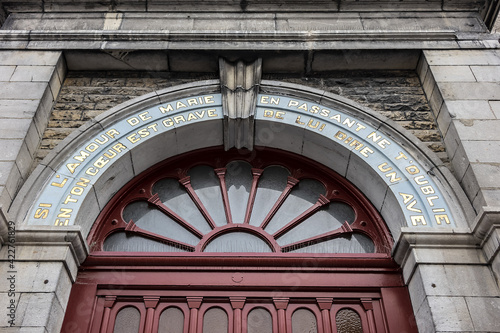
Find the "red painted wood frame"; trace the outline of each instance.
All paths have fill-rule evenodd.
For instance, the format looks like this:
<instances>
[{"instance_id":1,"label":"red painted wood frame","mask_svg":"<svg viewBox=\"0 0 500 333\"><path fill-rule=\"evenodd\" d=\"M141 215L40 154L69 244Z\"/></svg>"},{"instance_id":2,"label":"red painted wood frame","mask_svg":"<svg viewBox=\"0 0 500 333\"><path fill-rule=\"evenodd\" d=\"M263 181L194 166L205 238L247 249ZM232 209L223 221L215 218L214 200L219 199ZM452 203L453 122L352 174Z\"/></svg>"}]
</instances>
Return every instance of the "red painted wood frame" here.
<instances>
[{"instance_id":1,"label":"red painted wood frame","mask_svg":"<svg viewBox=\"0 0 500 333\"><path fill-rule=\"evenodd\" d=\"M319 332L337 332L336 313L345 308L355 311L360 317L364 332L417 332L408 292L403 282L400 269L390 256L392 240L383 220L363 195L343 178L319 164L295 155L270 149L257 149L253 152L237 151L223 152L221 148L199 151L171 159L152 168L129 183L112 199L97 220L89 235L92 252L81 267L70 297L62 332L113 332L114 322L120 309L129 306L136 308L140 314L140 333L158 332L159 319L163 310L173 306L183 312L184 318L183 333L202 333L204 312L216 306L227 314L229 332L247 332L249 312L256 308L263 308L272 316L272 332L284 333L292 331L292 316L296 309L307 309L314 314ZM232 160L244 160L260 171L269 165L283 165L292 172L289 185L306 178L313 178L322 182L327 190L324 200L336 200L346 202L354 208L356 215L351 231L339 227L338 233L356 231L368 235L375 243L375 253L357 254L309 254L281 252L279 247L274 247L275 253L209 253L201 252L209 236L205 236L192 252L172 253L102 252L103 240L115 230L124 230L127 226L121 217L122 210L129 202L140 199L147 200L155 206L151 185L165 177L177 178L186 185L187 170L198 164L207 164L220 171ZM213 226L211 237L224 232L224 227ZM246 217L254 200L255 195L249 194ZM254 179L253 192L258 184Z\"/></svg>"},{"instance_id":2,"label":"red painted wood frame","mask_svg":"<svg viewBox=\"0 0 500 333\"><path fill-rule=\"evenodd\" d=\"M110 202L97 220L89 235L89 243L93 252L97 254L103 250L104 239L114 232L122 231L170 244L196 254L214 256L214 254L202 253L207 244L222 234L237 229L262 238L274 252L284 255L292 249L339 236L356 233L366 235L375 243L375 253L389 253L392 246L392 239L383 221L371 204L356 188L342 177L319 164L294 154L267 148L257 149L252 152L237 150L223 152L220 147L186 154L166 161L150 169L126 185ZM355 221L351 224L345 222L340 228L285 246L279 246L276 240L331 202L347 203L355 211ZM195 246L177 241L140 228L132 221L124 221L122 212L126 206L135 201L145 201L175 221L190 232L202 240ZM158 195L152 191L153 185L158 181L165 178L177 179L184 188L210 226L211 232L204 234L198 230L162 203ZM320 194L317 202L271 235L263 231L294 188L302 179L314 179L322 183L326 189L325 195ZM254 204L259 180L264 168L274 165L283 166L291 172L286 187L259 227L248 224ZM227 225L217 226L192 187L187 171L198 165L207 165L213 168L219 179ZM253 180L248 199L244 223L233 223L225 178L226 164L236 160L248 162L252 167Z\"/></svg>"}]
</instances>

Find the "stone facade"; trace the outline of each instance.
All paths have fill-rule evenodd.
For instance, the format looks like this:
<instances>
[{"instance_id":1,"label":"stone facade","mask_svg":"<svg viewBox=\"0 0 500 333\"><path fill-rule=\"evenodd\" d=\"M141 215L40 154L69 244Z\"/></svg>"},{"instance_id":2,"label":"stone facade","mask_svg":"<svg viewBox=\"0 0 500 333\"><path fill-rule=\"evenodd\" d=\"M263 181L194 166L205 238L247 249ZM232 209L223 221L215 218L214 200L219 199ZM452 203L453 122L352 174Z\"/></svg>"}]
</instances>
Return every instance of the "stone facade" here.
<instances>
[{"instance_id":1,"label":"stone facade","mask_svg":"<svg viewBox=\"0 0 500 333\"><path fill-rule=\"evenodd\" d=\"M372 193L388 187L374 178L370 184L347 171L358 167L370 176L372 171L362 161L350 160L343 173L370 198L390 226L396 243L391 253L401 268L410 296L419 332L500 332L500 166L500 54L498 1L354 1L318 2L292 1L263 3L259 1L195 3L171 1L110 2L80 1L0 1L0 247L0 309L15 304L15 326L10 327L8 316L0 316L0 330L7 332L60 332L71 289L81 264L89 254L86 238L92 223L64 227L28 225L26 213L49 180L49 171L56 168L96 128L104 128L107 121L127 108L139 110L151 100L163 101L161 89L170 87L172 96L187 88L200 92L220 90L219 58L248 63L256 59L262 59L262 82L253 85L263 91L295 93L320 100L330 92L361 105L385 132L410 149L414 157L425 162L429 176L438 174L450 205L459 218L455 228L412 228L390 218L402 213L389 195L378 203ZM200 147L223 144L222 128L202 123L197 131L175 133L186 141L163 156L137 152L121 170L107 175L119 189L135 174L128 169L144 170L164 158ZM344 152L329 141L320 145L313 138L290 129L280 140L283 147L297 140L311 148L310 158L337 166ZM105 181L97 185L95 202L82 209L80 216L93 216L114 193ZM9 264L16 268L15 296L10 294ZM12 263L7 256L15 240L15 259ZM203 130L218 132L209 137L203 136Z\"/></svg>"}]
</instances>

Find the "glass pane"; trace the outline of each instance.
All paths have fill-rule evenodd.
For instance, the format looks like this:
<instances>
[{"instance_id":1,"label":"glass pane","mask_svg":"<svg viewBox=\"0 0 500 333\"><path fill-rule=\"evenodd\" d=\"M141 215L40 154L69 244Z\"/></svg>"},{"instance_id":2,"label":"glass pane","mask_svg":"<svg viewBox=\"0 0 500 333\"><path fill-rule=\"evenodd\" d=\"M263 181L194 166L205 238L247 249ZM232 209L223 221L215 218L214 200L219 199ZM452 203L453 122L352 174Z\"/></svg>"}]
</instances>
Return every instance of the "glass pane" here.
<instances>
[{"instance_id":1,"label":"glass pane","mask_svg":"<svg viewBox=\"0 0 500 333\"><path fill-rule=\"evenodd\" d=\"M137 201L126 206L123 213L123 217L126 222L131 220L139 227L145 230L176 240L192 245L196 245L199 241L197 237L166 215L156 208L151 206L146 201Z\"/></svg>"},{"instance_id":2,"label":"glass pane","mask_svg":"<svg viewBox=\"0 0 500 333\"><path fill-rule=\"evenodd\" d=\"M362 326L360 316L354 310L348 309L342 309L337 312L336 319L337 333L363 333Z\"/></svg>"},{"instance_id":3,"label":"glass pane","mask_svg":"<svg viewBox=\"0 0 500 333\"><path fill-rule=\"evenodd\" d=\"M250 165L243 161L233 161L226 166L227 171L225 177L233 223L243 223L244 221L248 201L249 193L251 189L253 178Z\"/></svg>"},{"instance_id":4,"label":"glass pane","mask_svg":"<svg viewBox=\"0 0 500 333\"><path fill-rule=\"evenodd\" d=\"M247 318L247 333L272 333L272 317L270 313L266 310L262 308L257 308L250 311Z\"/></svg>"},{"instance_id":5,"label":"glass pane","mask_svg":"<svg viewBox=\"0 0 500 333\"><path fill-rule=\"evenodd\" d=\"M287 169L279 166L270 166L265 169L259 180L258 186L253 209L250 220L250 224L256 226L260 226L267 215L287 185L287 178L290 174Z\"/></svg>"},{"instance_id":6,"label":"glass pane","mask_svg":"<svg viewBox=\"0 0 500 333\"><path fill-rule=\"evenodd\" d=\"M175 179L167 178L159 181L153 186L153 193L158 193L159 197L163 204L169 208L187 222L194 226L195 228L203 233L207 233L211 231L211 229L209 225L194 203L191 199L183 186Z\"/></svg>"},{"instance_id":7,"label":"glass pane","mask_svg":"<svg viewBox=\"0 0 500 333\"><path fill-rule=\"evenodd\" d=\"M205 248L204 252L272 252L272 250L265 241L251 234L243 232L232 232L230 233L224 234L218 237L209 243Z\"/></svg>"},{"instance_id":8,"label":"glass pane","mask_svg":"<svg viewBox=\"0 0 500 333\"><path fill-rule=\"evenodd\" d=\"M202 165L194 167L188 171L188 174L191 178L191 184L196 193L214 221L217 226L221 226L227 224L226 219L220 187L220 183L218 178L215 173L213 167Z\"/></svg>"},{"instance_id":9,"label":"glass pane","mask_svg":"<svg viewBox=\"0 0 500 333\"><path fill-rule=\"evenodd\" d=\"M205 312L203 322L203 332L208 333L228 333L228 319L227 315L225 311L219 308L212 308Z\"/></svg>"},{"instance_id":10,"label":"glass pane","mask_svg":"<svg viewBox=\"0 0 500 333\"><path fill-rule=\"evenodd\" d=\"M125 232L118 232L111 235L104 240L103 250L106 251L131 252L187 252L186 250L181 248L177 247L154 240L139 236L140 235L129 235Z\"/></svg>"},{"instance_id":11,"label":"glass pane","mask_svg":"<svg viewBox=\"0 0 500 333\"><path fill-rule=\"evenodd\" d=\"M314 244L301 248L290 251L288 252L301 253L372 253L376 250L373 241L368 237L361 234L354 234L351 236L343 236L319 243Z\"/></svg>"},{"instance_id":12,"label":"glass pane","mask_svg":"<svg viewBox=\"0 0 500 333\"><path fill-rule=\"evenodd\" d=\"M290 194L268 225L265 230L271 234L277 231L313 205L317 202L320 194L325 194L326 190L322 183L316 180L310 179L302 179L292 190Z\"/></svg>"},{"instance_id":13,"label":"glass pane","mask_svg":"<svg viewBox=\"0 0 500 333\"><path fill-rule=\"evenodd\" d=\"M114 329L114 333L138 333L140 324L140 314L139 310L133 307L125 307L119 311L116 317Z\"/></svg>"},{"instance_id":14,"label":"glass pane","mask_svg":"<svg viewBox=\"0 0 500 333\"><path fill-rule=\"evenodd\" d=\"M277 240L280 246L293 243L329 232L339 228L346 220L351 224L354 220L354 211L349 205L339 202L332 202L325 208L320 210L284 235Z\"/></svg>"},{"instance_id":15,"label":"glass pane","mask_svg":"<svg viewBox=\"0 0 500 333\"><path fill-rule=\"evenodd\" d=\"M292 333L318 333L316 318L313 312L309 310L305 309L298 309L293 313L292 318Z\"/></svg>"},{"instance_id":16,"label":"glass pane","mask_svg":"<svg viewBox=\"0 0 500 333\"><path fill-rule=\"evenodd\" d=\"M170 307L163 311L160 316L159 324L158 333L183 333L184 323L184 316L183 312L179 309L174 307Z\"/></svg>"}]
</instances>

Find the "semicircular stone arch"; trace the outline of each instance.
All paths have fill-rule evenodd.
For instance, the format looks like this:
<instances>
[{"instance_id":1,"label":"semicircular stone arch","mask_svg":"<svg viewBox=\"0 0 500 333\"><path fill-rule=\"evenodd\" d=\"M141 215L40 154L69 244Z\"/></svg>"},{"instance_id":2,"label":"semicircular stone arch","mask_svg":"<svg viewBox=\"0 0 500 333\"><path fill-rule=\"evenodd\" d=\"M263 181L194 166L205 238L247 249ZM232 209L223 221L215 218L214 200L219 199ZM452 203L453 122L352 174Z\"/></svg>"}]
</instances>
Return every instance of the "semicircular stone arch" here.
<instances>
[{"instance_id":1,"label":"semicircular stone arch","mask_svg":"<svg viewBox=\"0 0 500 333\"><path fill-rule=\"evenodd\" d=\"M256 153L260 146L276 148L302 155L322 164L343 176L362 191L384 218L394 238L398 239L402 227L429 228L442 227L451 228L467 226L466 214L461 207L467 205L459 201L463 196L454 179L445 168L440 168L438 161L428 149L404 129L370 110L339 96L302 86L263 80L254 113L250 115L253 126L250 135ZM60 143L35 171L22 189L11 210L27 225L80 226L84 237L88 233L99 213L114 194L132 179L150 167L170 157L198 149L224 145L224 134L228 127L218 80L212 80L170 88L143 96L117 106L83 126Z\"/></svg>"}]
</instances>

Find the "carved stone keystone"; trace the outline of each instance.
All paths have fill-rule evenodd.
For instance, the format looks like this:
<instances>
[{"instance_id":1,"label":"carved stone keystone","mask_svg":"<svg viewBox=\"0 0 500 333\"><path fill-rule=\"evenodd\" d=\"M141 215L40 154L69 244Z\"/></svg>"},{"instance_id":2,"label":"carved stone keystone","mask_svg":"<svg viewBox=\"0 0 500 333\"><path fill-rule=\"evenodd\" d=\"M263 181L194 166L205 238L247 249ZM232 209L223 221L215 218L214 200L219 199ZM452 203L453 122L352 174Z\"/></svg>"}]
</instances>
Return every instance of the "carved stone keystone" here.
<instances>
[{"instance_id":1,"label":"carved stone keystone","mask_svg":"<svg viewBox=\"0 0 500 333\"><path fill-rule=\"evenodd\" d=\"M233 63L221 58L219 61L219 66L223 108L224 116L224 146L226 151L232 148L242 148L253 149L254 133L254 118L262 70L262 61L260 58L251 63L247 63L240 61Z\"/></svg>"}]
</instances>

